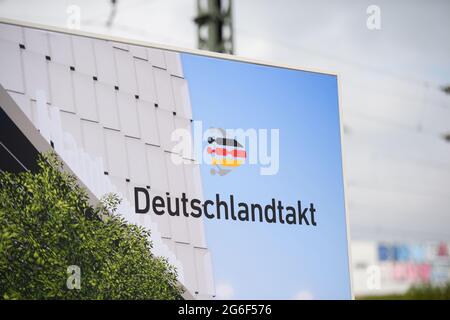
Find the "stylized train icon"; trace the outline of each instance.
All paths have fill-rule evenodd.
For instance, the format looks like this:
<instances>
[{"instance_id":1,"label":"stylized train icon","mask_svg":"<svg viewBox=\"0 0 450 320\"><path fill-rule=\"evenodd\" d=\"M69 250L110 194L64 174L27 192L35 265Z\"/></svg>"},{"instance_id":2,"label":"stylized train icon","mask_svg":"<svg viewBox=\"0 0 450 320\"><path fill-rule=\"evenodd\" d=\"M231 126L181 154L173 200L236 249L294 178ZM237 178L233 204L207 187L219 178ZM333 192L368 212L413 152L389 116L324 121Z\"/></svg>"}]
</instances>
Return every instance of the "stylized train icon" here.
<instances>
[{"instance_id":1,"label":"stylized train icon","mask_svg":"<svg viewBox=\"0 0 450 320\"><path fill-rule=\"evenodd\" d=\"M222 177L230 172L235 168L243 164L246 158L246 152L244 148L237 140L233 138L216 137L208 136L208 144L212 145L207 147L207 152L212 156L212 160L211 164L216 168L212 168L210 172L213 175L217 174ZM223 129L219 129L223 134L225 136Z\"/></svg>"}]
</instances>

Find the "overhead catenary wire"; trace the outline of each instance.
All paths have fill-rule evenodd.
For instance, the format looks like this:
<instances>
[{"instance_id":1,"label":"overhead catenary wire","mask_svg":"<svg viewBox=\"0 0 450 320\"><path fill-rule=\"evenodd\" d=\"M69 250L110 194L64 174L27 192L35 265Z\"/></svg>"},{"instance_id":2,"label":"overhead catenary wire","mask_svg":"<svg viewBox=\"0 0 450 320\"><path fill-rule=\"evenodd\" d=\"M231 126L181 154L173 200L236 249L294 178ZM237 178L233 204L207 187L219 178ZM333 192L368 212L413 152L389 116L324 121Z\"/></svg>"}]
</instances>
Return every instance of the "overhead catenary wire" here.
<instances>
[{"instance_id":1,"label":"overhead catenary wire","mask_svg":"<svg viewBox=\"0 0 450 320\"><path fill-rule=\"evenodd\" d=\"M437 83L431 80L417 79L415 77L408 75L395 73L395 72L371 65L359 63L351 60L346 59L336 55L327 54L322 52L318 50L311 49L304 46L299 45L295 45L279 39L270 39L270 43L276 43L282 47L292 52L300 52L309 54L312 56L319 57L333 62L334 63L338 62L342 63L362 69L369 70L376 73L392 76L390 77L407 82L422 85L427 84L439 90L442 90L442 84ZM240 36L244 35L252 39L255 39L255 35L249 30L241 28L235 28L236 34Z\"/></svg>"}]
</instances>

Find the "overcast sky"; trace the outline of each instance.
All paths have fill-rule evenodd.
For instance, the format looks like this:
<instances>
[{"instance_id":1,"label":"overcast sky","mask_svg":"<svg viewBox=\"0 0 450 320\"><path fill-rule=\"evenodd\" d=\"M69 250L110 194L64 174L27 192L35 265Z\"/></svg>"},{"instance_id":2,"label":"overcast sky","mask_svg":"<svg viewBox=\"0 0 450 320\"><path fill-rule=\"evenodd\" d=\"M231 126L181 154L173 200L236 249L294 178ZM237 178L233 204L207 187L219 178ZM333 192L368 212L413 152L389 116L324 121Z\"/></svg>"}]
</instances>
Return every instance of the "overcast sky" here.
<instances>
[{"instance_id":1,"label":"overcast sky","mask_svg":"<svg viewBox=\"0 0 450 320\"><path fill-rule=\"evenodd\" d=\"M304 65L305 56L312 54L339 61L355 63L405 75L413 76L419 79L442 83L450 82L450 31L450 2L445 0L432 0L358 1L346 0L342 1L320 0L311 1L285 0L276 2L269 0L234 0L234 20L236 52L241 55L289 63L299 65ZM196 48L196 28L192 20L196 13L196 0L120 0L115 22L112 28L108 29L104 26L109 14L109 0L91 0L1 0L0 5L0 16L50 24L65 26L67 18L66 8L73 3L81 7L82 29L115 34L192 48ZM374 4L381 8L381 30L371 31L366 27L367 7Z\"/></svg>"},{"instance_id":2,"label":"overcast sky","mask_svg":"<svg viewBox=\"0 0 450 320\"><path fill-rule=\"evenodd\" d=\"M450 239L450 144L444 142L441 135L450 131L450 97L438 91L441 85L450 84L450 1L443 0L421 1L406 0L364 1L239 0L234 2L234 21L236 53L243 56L306 67L334 71L340 74L342 106L344 111L344 124L350 133L344 137L347 160L346 179L351 182L347 192L353 234L368 237L402 236L412 238ZM112 28L104 27L109 14L109 0L38 0L0 0L0 16L51 25L66 26L68 5L75 4L81 8L81 26L83 30L116 35L190 48L196 48L196 27L193 22L196 11L196 0L119 0L119 7ZM377 5L381 11L381 30L370 30L365 26L368 16L366 12L368 5ZM427 221L422 220L425 212Z\"/></svg>"}]
</instances>

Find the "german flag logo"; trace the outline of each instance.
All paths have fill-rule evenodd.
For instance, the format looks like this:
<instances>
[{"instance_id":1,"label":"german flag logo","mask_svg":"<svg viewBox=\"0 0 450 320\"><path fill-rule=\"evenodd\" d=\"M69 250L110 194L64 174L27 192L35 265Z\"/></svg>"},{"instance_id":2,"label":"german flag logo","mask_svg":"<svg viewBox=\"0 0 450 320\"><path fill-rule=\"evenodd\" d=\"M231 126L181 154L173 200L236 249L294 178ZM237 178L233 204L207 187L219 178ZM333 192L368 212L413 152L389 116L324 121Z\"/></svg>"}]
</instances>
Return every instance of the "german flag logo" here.
<instances>
[{"instance_id":1,"label":"german flag logo","mask_svg":"<svg viewBox=\"0 0 450 320\"><path fill-rule=\"evenodd\" d=\"M211 165L215 167L210 170L212 175L218 174L221 176L225 175L232 171L234 168L238 167L243 164L246 158L246 152L243 146L235 139L226 138L220 137L208 137L208 145L207 152L211 155L212 159Z\"/></svg>"}]
</instances>

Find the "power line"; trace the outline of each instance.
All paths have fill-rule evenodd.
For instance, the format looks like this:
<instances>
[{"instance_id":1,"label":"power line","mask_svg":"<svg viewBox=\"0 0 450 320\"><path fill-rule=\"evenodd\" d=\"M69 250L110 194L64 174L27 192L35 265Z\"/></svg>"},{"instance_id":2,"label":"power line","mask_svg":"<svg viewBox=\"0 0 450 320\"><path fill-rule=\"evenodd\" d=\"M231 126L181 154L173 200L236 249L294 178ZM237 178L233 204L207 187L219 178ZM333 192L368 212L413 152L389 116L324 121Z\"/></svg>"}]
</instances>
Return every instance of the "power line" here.
<instances>
[{"instance_id":1,"label":"power line","mask_svg":"<svg viewBox=\"0 0 450 320\"><path fill-rule=\"evenodd\" d=\"M297 45L292 44L279 39L270 39L271 43L275 42L286 49L290 51L298 52L300 50L312 56L318 56L322 58L333 62L334 63L339 62L362 69L367 69L371 70L376 73L388 75L396 79L409 83L422 84L420 85L428 84L432 84L436 88L442 91L442 84L438 84L434 81L417 79L411 76L398 74L394 72L375 66L367 65L350 60L337 56L328 54L308 48L303 46ZM240 28L236 28L237 34L242 35L240 34L246 35L254 39L255 37L253 33L247 30Z\"/></svg>"},{"instance_id":2,"label":"power line","mask_svg":"<svg viewBox=\"0 0 450 320\"><path fill-rule=\"evenodd\" d=\"M126 5L121 4L119 8L118 0L109 0L110 4L108 5L109 11L107 20L106 25L108 27L115 25L114 21L120 8L120 13L122 14L127 11L131 9L142 8L144 6L148 7L151 4L155 4L155 1L141 0L137 0L134 2L126 2ZM104 26L106 23L99 21L105 19L105 14L104 12L101 14L97 14L93 15L88 18L83 18L81 22L84 25L100 25ZM110 26L108 24L111 19ZM82 15L85 16L85 14Z\"/></svg>"}]
</instances>

